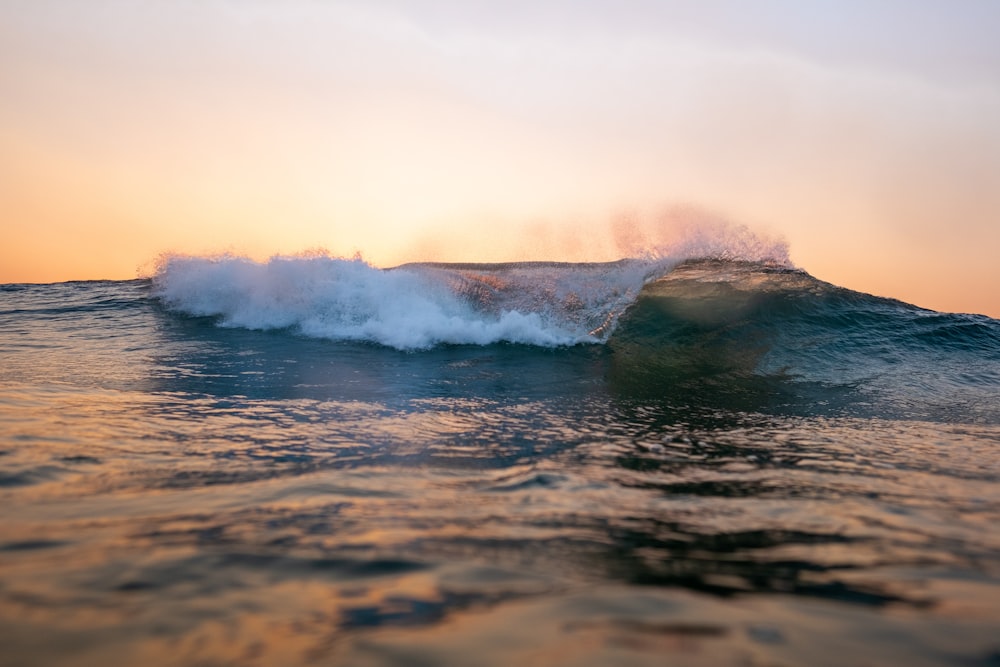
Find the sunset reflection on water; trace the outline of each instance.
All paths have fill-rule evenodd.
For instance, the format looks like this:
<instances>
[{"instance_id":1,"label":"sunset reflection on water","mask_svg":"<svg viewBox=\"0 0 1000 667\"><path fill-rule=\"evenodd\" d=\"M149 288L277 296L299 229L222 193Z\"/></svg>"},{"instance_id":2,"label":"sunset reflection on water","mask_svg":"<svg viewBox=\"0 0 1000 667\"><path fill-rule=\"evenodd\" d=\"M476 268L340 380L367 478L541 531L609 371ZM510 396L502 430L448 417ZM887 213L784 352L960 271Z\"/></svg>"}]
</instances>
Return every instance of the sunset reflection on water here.
<instances>
[{"instance_id":1,"label":"sunset reflection on water","mask_svg":"<svg viewBox=\"0 0 1000 667\"><path fill-rule=\"evenodd\" d=\"M935 400L927 418L906 417L926 394L920 385L941 366L927 367L892 400L882 398L892 376L873 390L745 370L743 356L705 355L743 341L729 329L701 331L684 358L683 335L661 350L656 373L641 373L660 328L634 328L611 344L550 348L515 345L450 346L409 353L370 344L309 339L290 332L222 328L211 319L173 315L149 299L149 283L17 287L6 294L0 327L0 662L20 665L199 664L497 665L716 664L993 664L1000 649L995 640L1000 581L999 425L991 420L989 366L970 390ZM951 320L917 332L953 336L958 326L990 334L983 321ZM940 414L965 414L966 421L933 420Z\"/></svg>"},{"instance_id":2,"label":"sunset reflection on water","mask_svg":"<svg viewBox=\"0 0 1000 667\"><path fill-rule=\"evenodd\" d=\"M233 398L53 388L4 392L4 516L0 610L10 655L59 657L78 664L215 662L393 664L415 659L446 664L600 664L620 658L643 664L666 651L698 665L756 655L813 662L856 633L883 633L898 658L896 632L913 635L912 664L922 664L921 645L945 646L989 623L998 585L987 577L973 584L923 576L920 571L979 568L995 573L996 535L986 529L996 518L995 482L982 468L983 444L998 439L994 427L948 427L841 420L787 422L749 415L726 430L678 425L665 430L655 417L618 422L611 404L606 412L543 401L485 405L477 401L416 400L404 409L363 402L242 400L239 410L224 407ZM829 629L830 646L815 643L815 623ZM789 607L774 595L801 598Z\"/></svg>"}]
</instances>

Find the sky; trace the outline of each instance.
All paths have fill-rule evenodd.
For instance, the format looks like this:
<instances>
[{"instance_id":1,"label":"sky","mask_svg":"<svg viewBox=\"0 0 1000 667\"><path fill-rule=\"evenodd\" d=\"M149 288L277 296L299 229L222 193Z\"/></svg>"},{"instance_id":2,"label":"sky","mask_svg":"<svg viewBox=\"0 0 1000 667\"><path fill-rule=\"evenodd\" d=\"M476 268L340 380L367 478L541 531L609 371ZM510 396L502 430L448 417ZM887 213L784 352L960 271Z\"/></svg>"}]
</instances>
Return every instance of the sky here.
<instances>
[{"instance_id":1,"label":"sky","mask_svg":"<svg viewBox=\"0 0 1000 667\"><path fill-rule=\"evenodd\" d=\"M1000 315L1000 4L994 0L547 1L402 0L0 0L0 283L132 278L148 273L162 253L242 253L259 259L320 248L387 267L409 261L609 260L631 252L622 239L661 238L680 215L721 219L787 240L793 263L825 281L939 310Z\"/></svg>"}]
</instances>

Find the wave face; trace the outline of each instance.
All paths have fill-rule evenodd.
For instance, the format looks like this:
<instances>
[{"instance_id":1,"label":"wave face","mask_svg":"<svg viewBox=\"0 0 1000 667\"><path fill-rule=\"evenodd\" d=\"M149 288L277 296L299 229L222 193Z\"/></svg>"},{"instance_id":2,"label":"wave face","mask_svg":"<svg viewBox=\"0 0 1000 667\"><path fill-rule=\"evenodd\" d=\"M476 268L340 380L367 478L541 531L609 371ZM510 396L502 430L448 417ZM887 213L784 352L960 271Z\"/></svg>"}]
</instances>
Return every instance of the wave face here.
<instances>
[{"instance_id":1,"label":"wave face","mask_svg":"<svg viewBox=\"0 0 1000 667\"><path fill-rule=\"evenodd\" d=\"M728 407L796 408L796 404L809 414L826 411L840 414L849 404L851 414L865 413L899 418L914 417L943 420L1000 421L996 398L1000 383L1000 322L984 316L940 313L834 286L799 270L742 262L703 261L686 263L646 287L628 311L608 343L614 352L613 379L627 391L648 396L688 396L688 405L697 400L718 404L720 396L729 397Z\"/></svg>"}]
</instances>

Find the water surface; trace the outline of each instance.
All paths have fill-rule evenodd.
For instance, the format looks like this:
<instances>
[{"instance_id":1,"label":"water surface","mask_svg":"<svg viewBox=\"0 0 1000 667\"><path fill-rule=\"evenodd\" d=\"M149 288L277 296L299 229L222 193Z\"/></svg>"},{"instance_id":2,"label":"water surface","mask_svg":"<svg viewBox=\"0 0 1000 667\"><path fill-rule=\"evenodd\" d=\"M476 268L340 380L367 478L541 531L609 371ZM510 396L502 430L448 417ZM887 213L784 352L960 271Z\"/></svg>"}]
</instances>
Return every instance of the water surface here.
<instances>
[{"instance_id":1,"label":"water surface","mask_svg":"<svg viewBox=\"0 0 1000 667\"><path fill-rule=\"evenodd\" d=\"M287 284L262 301L257 269L224 264L205 282L204 268L178 265L156 280L0 286L0 634L5 664L289 665L736 664L997 665L1000 657L1000 322L977 316L941 314L840 289L785 268L714 261L662 268L660 278L639 264L458 266L422 265L391 271L434 297L408 312L412 328L392 333L399 309L387 316L380 272L323 258L285 265Z\"/></svg>"}]
</instances>

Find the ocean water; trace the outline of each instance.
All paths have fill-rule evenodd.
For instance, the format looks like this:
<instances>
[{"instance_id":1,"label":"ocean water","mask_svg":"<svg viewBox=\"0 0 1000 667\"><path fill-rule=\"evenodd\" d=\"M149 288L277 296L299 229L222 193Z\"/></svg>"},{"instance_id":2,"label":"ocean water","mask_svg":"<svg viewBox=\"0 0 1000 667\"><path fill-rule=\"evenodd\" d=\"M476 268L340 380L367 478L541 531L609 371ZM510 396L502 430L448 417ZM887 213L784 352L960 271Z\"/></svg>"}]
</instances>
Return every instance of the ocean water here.
<instances>
[{"instance_id":1,"label":"ocean water","mask_svg":"<svg viewBox=\"0 0 1000 667\"><path fill-rule=\"evenodd\" d=\"M410 265L381 271L361 261L315 256L252 262L235 258L172 258L148 280L0 286L0 665L999 665L1000 647L1000 322L981 316L940 313L839 288L779 262L640 259L601 264Z\"/></svg>"}]
</instances>

